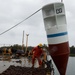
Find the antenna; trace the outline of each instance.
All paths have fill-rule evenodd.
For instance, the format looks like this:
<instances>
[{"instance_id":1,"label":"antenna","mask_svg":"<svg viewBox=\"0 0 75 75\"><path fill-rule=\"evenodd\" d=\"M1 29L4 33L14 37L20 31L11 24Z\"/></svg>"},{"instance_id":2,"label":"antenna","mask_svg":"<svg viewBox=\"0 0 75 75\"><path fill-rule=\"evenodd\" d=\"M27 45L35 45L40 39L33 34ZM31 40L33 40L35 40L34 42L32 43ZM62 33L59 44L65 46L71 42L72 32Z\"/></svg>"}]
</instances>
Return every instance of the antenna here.
<instances>
[{"instance_id":1,"label":"antenna","mask_svg":"<svg viewBox=\"0 0 75 75\"><path fill-rule=\"evenodd\" d=\"M60 1L63 2L63 0Z\"/></svg>"}]
</instances>

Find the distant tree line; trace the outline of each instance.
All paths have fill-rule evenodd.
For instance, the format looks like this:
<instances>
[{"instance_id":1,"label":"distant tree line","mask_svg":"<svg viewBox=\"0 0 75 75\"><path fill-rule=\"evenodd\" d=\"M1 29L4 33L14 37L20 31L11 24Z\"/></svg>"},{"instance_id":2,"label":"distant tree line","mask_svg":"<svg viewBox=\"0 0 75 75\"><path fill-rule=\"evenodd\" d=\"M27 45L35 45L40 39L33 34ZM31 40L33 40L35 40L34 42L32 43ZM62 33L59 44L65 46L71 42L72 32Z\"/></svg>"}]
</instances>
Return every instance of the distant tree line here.
<instances>
[{"instance_id":1,"label":"distant tree line","mask_svg":"<svg viewBox=\"0 0 75 75\"><path fill-rule=\"evenodd\" d=\"M70 54L71 56L75 56L75 47L73 46L71 47L70 48Z\"/></svg>"},{"instance_id":2,"label":"distant tree line","mask_svg":"<svg viewBox=\"0 0 75 75\"><path fill-rule=\"evenodd\" d=\"M3 49L6 48L8 49L11 48L12 53L16 53L18 49L19 50L22 50L22 45L14 44L16 45L11 46L13 45L10 46L6 46L0 47L0 53L2 53ZM33 49L35 47L29 46L27 48L28 51ZM44 48L48 49L47 45L44 44L43 47L46 47ZM24 45L23 50L26 51L26 46L25 47Z\"/></svg>"},{"instance_id":3,"label":"distant tree line","mask_svg":"<svg viewBox=\"0 0 75 75\"><path fill-rule=\"evenodd\" d=\"M12 53L16 53L17 50L22 50L22 45L14 44L16 45L11 46L13 45L9 46L6 46L0 47L0 53L2 53L3 49L3 48L7 48L7 49L11 48L12 52ZM73 46L71 46L70 49L70 55L73 55L71 54L75 55L75 47ZM28 46L27 49L28 50L32 50L34 48L32 46ZM48 46L45 44L42 46L48 50ZM26 51L26 47L24 45L23 50Z\"/></svg>"}]
</instances>

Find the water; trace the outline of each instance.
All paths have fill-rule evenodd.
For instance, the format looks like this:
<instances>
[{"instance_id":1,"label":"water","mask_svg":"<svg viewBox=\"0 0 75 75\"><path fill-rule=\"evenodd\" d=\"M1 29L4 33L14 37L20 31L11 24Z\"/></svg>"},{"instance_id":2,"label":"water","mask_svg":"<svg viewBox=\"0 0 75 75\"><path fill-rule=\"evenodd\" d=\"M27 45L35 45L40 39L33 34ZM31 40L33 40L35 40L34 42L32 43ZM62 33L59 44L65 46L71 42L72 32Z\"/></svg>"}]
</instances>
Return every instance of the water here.
<instances>
[{"instance_id":1,"label":"water","mask_svg":"<svg viewBox=\"0 0 75 75\"><path fill-rule=\"evenodd\" d=\"M11 61L0 61L0 73L1 73L7 69L10 65L15 65L15 66L25 66L25 67L31 67L32 65L30 61L29 62L27 58L21 58L21 59L11 59ZM75 65L74 64L75 64L75 57L69 57L68 65L67 65L67 72L66 72L66 75L75 75ZM55 69L55 75L60 75L55 65L54 65L54 69ZM38 63L36 62L35 67L37 67L38 66ZM20 60L24 62L15 62ZM49 57L49 59L52 59ZM54 64L54 63L53 63Z\"/></svg>"},{"instance_id":2,"label":"water","mask_svg":"<svg viewBox=\"0 0 75 75\"><path fill-rule=\"evenodd\" d=\"M66 75L75 75L75 57L69 57L67 68ZM55 71L55 75L60 75L55 65L54 64Z\"/></svg>"},{"instance_id":3,"label":"water","mask_svg":"<svg viewBox=\"0 0 75 75\"><path fill-rule=\"evenodd\" d=\"M21 58L19 59L12 59L8 61L0 61L0 73L1 73L7 69L10 65L18 66L27 67L31 67L32 66L31 61L30 61L26 58ZM38 67L38 63L36 59L35 64L34 68L35 67Z\"/></svg>"},{"instance_id":4,"label":"water","mask_svg":"<svg viewBox=\"0 0 75 75\"><path fill-rule=\"evenodd\" d=\"M75 75L75 57L70 57L69 60L67 71L67 75Z\"/></svg>"}]
</instances>

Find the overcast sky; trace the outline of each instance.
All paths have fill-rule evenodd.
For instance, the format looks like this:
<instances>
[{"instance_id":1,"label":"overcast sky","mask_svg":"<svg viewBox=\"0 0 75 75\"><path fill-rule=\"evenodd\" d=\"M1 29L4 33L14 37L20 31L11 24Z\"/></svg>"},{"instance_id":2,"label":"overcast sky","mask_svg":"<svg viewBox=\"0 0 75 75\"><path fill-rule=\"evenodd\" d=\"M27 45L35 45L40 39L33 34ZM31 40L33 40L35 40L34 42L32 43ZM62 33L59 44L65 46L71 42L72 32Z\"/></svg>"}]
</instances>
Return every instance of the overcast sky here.
<instances>
[{"instance_id":1,"label":"overcast sky","mask_svg":"<svg viewBox=\"0 0 75 75\"><path fill-rule=\"evenodd\" d=\"M2 35L0 35L0 46L3 46L4 44L6 45L10 45L8 44L12 45L17 44L22 45L23 29L25 33L24 34L24 43L26 46L26 34L29 34L28 39L28 45L31 46L35 46L40 43L44 44L48 44L46 36L46 32L44 26L43 20L42 11L39 11L39 12L30 18L19 25L11 30L7 32ZM62 0L0 0L0 33L4 32L6 30L15 25L30 15L45 5L51 3L55 2L59 2ZM66 16L67 24L68 34L69 40L69 44L70 46L74 45L75 47L75 1L73 0L64 0L63 3L64 1Z\"/></svg>"}]
</instances>

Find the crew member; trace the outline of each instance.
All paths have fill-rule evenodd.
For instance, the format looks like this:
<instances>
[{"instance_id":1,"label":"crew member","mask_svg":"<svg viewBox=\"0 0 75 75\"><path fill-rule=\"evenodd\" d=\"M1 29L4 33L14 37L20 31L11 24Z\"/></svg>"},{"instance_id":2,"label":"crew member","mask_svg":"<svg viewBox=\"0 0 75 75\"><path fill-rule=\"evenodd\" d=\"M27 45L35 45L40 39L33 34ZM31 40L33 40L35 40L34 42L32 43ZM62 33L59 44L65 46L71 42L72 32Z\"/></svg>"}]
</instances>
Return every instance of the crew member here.
<instances>
[{"instance_id":1,"label":"crew member","mask_svg":"<svg viewBox=\"0 0 75 75\"><path fill-rule=\"evenodd\" d=\"M39 65L40 68L42 64L42 60L40 58L43 53L43 51L42 46L43 48L42 44L39 44L39 45L33 48L32 53L33 54L32 57L32 67L34 67L34 63L36 58L37 58Z\"/></svg>"}]
</instances>

